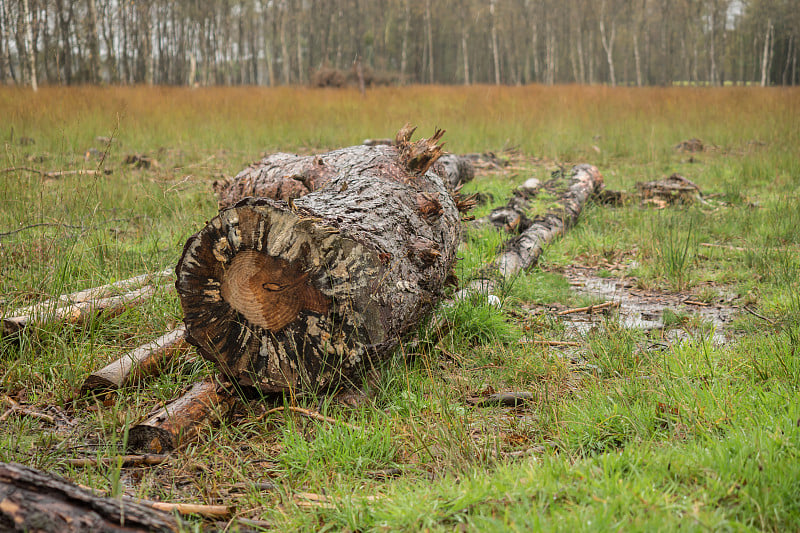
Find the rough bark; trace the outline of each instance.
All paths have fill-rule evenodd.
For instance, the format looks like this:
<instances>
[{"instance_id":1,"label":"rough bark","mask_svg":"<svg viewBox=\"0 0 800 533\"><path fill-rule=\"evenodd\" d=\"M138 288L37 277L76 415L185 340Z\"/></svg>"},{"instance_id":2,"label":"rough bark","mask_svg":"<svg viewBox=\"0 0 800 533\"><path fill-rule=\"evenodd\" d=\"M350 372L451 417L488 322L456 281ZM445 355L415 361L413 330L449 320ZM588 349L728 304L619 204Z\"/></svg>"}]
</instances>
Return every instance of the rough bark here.
<instances>
[{"instance_id":1,"label":"rough bark","mask_svg":"<svg viewBox=\"0 0 800 533\"><path fill-rule=\"evenodd\" d=\"M636 182L637 191L641 197L643 203L650 204L661 207L678 203L692 203L696 201L702 201L702 193L699 187L695 183L676 173L665 179L647 182Z\"/></svg>"},{"instance_id":2,"label":"rough bark","mask_svg":"<svg viewBox=\"0 0 800 533\"><path fill-rule=\"evenodd\" d=\"M232 179L215 181L213 187L218 199L219 209L224 209L249 196L284 201L294 200L319 189L327 184L340 173L347 172L352 159L362 153L370 153L353 147L317 156L301 156L285 153L272 154L253 164L239 173ZM474 167L467 157L443 153L435 164L434 170L443 180L448 187L453 190L474 178ZM372 147L393 145L385 139L365 139L364 146Z\"/></svg>"},{"instance_id":3,"label":"rough bark","mask_svg":"<svg viewBox=\"0 0 800 533\"><path fill-rule=\"evenodd\" d=\"M194 440L203 428L224 417L233 409L236 403L236 397L228 391L226 385L218 383L215 378L209 378L194 385L186 394L169 404L145 421L129 429L128 444L129 452L152 454L167 453L181 447Z\"/></svg>"},{"instance_id":4,"label":"rough bark","mask_svg":"<svg viewBox=\"0 0 800 533\"><path fill-rule=\"evenodd\" d=\"M474 179L475 171L471 161L466 157L453 154L443 154L436 163L441 166L441 176L445 182L452 190L456 190L466 183Z\"/></svg>"},{"instance_id":5,"label":"rough bark","mask_svg":"<svg viewBox=\"0 0 800 533\"><path fill-rule=\"evenodd\" d=\"M543 216L536 217L530 227L517 237L508 242L505 248L492 265L506 278L512 277L535 264L541 254L543 246L562 234L575 223L587 199L603 186L603 177L595 166L585 165L576 165L572 170L569 188L559 200L559 206Z\"/></svg>"},{"instance_id":6,"label":"rough bark","mask_svg":"<svg viewBox=\"0 0 800 533\"><path fill-rule=\"evenodd\" d=\"M114 391L147 376L157 373L171 358L175 354L189 346L185 339L185 327L182 325L176 329L147 344L135 349L103 368L89 375L85 380L81 389L81 394L95 393L96 394Z\"/></svg>"},{"instance_id":7,"label":"rough bark","mask_svg":"<svg viewBox=\"0 0 800 533\"><path fill-rule=\"evenodd\" d=\"M360 384L363 374L390 352L436 304L446 281L450 279L461 232L458 208L435 163L441 152L439 131L433 138L409 143L412 129L404 129L399 136L399 146L357 146L314 157L302 158L280 154L253 172L293 177L291 187L286 180L265 180L266 185L236 181L219 197L224 210L188 242L178 266L176 287L184 310L189 342L206 358L216 362L221 370L244 386L253 386L264 392L282 392L293 389L317 391L340 385L347 387ZM265 198L240 200L242 196L267 194L290 200L286 203ZM294 198L309 189L313 192Z\"/></svg>"},{"instance_id":8,"label":"rough bark","mask_svg":"<svg viewBox=\"0 0 800 533\"><path fill-rule=\"evenodd\" d=\"M178 527L173 516L132 501L100 497L60 477L14 463L0 463L0 531L28 531L65 533L72 532L162 532L177 531Z\"/></svg>"}]
</instances>

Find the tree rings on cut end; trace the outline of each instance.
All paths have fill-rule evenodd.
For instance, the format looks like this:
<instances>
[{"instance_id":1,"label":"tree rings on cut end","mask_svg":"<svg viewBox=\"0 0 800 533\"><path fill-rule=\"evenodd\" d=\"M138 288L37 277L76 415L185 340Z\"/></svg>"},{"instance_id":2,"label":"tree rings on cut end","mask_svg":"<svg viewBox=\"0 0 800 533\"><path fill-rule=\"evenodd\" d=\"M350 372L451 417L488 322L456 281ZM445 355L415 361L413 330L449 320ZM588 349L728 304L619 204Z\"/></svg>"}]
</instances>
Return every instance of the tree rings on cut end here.
<instances>
[{"instance_id":1,"label":"tree rings on cut end","mask_svg":"<svg viewBox=\"0 0 800 533\"><path fill-rule=\"evenodd\" d=\"M328 301L320 291L308 284L310 274L302 271L299 262L290 263L254 250L245 250L236 254L224 272L221 283L221 296L231 307L240 313L250 322L274 332L278 331L297 318L301 309L308 309L326 315L328 308Z\"/></svg>"},{"instance_id":2,"label":"tree rings on cut end","mask_svg":"<svg viewBox=\"0 0 800 533\"><path fill-rule=\"evenodd\" d=\"M283 392L292 388L318 389L355 378L355 373L367 367L372 350L386 341L387 335L381 320L382 313L375 294L384 269L377 251L357 241L335 226L320 219L302 215L281 202L249 198L221 212L188 241L177 267L176 288L183 308L188 339L205 358L215 362L223 372L243 385L255 387L265 392Z\"/></svg>"}]
</instances>

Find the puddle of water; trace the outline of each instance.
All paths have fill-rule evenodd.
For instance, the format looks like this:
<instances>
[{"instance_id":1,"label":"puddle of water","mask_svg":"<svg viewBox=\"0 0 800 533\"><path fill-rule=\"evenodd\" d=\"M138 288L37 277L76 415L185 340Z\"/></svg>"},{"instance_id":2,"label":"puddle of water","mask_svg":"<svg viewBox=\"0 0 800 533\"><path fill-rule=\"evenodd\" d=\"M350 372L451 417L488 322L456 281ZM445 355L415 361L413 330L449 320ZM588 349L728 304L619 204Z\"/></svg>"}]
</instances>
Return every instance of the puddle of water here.
<instances>
[{"instance_id":1,"label":"puddle of water","mask_svg":"<svg viewBox=\"0 0 800 533\"><path fill-rule=\"evenodd\" d=\"M682 340L690 338L690 333L684 328L679 327L669 328L665 335L664 310L668 309L683 316L697 315L705 322L713 325L713 343L722 344L729 340L725 329L739 309L728 306L715 304L704 306L683 303L689 295L658 293L633 289L632 284L623 280L596 277L589 271L575 269L565 273L566 277L572 282L574 291L580 294L597 297L618 303L618 307L613 312L618 313L620 323L629 328L639 328L649 332L661 332L665 340ZM604 320L603 314L588 315L584 314L563 316L569 326L583 334Z\"/></svg>"}]
</instances>

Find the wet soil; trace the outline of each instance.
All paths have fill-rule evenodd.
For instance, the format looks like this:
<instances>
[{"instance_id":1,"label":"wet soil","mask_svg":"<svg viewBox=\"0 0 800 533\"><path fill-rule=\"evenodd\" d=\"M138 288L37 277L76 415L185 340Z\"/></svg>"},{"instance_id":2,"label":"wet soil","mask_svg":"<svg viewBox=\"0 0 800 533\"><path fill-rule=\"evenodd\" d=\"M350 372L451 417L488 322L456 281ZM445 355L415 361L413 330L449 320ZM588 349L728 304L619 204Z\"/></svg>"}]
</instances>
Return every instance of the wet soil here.
<instances>
[{"instance_id":1,"label":"wet soil","mask_svg":"<svg viewBox=\"0 0 800 533\"><path fill-rule=\"evenodd\" d=\"M689 292L665 292L638 288L634 278L611 278L597 276L597 269L572 265L560 272L569 280L573 290L580 294L595 297L605 301L616 302L617 306L593 313L578 313L561 316L569 328L580 334L585 334L594 326L606 319L609 313L616 315L623 326L631 328L640 328L653 336L672 341L681 340L699 334L706 336L711 335L713 343L722 344L730 341L734 334L730 324L741 311L735 303L737 296L722 293L710 301L703 301Z\"/></svg>"}]
</instances>

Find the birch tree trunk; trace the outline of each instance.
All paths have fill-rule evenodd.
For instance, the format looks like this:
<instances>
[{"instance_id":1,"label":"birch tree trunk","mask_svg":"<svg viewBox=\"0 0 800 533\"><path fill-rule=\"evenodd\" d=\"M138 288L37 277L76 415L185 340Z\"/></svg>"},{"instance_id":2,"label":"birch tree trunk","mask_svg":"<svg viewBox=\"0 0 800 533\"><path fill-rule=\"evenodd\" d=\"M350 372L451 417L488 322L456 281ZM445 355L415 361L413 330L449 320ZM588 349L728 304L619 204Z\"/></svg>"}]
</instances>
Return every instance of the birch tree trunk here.
<instances>
[{"instance_id":1,"label":"birch tree trunk","mask_svg":"<svg viewBox=\"0 0 800 533\"><path fill-rule=\"evenodd\" d=\"M496 14L496 0L490 0L490 11L492 22L491 32L492 52L494 71L495 84L500 86L500 65L498 44Z\"/></svg>"},{"instance_id":2,"label":"birch tree trunk","mask_svg":"<svg viewBox=\"0 0 800 533\"><path fill-rule=\"evenodd\" d=\"M771 38L773 31L773 24L770 18L767 23L767 28L764 39L764 44L762 57L761 80L760 84L762 88L767 85L768 79L769 68L771 61L770 53L771 45Z\"/></svg>"},{"instance_id":3,"label":"birch tree trunk","mask_svg":"<svg viewBox=\"0 0 800 533\"><path fill-rule=\"evenodd\" d=\"M29 0L23 0L23 5L25 25L25 44L27 52L30 81L31 88L35 92L39 91L38 90L36 67L36 54L32 34L32 16L29 7Z\"/></svg>"},{"instance_id":4,"label":"birch tree trunk","mask_svg":"<svg viewBox=\"0 0 800 533\"><path fill-rule=\"evenodd\" d=\"M612 19L610 35L607 35L604 20L605 13L601 13L599 24L602 45L606 53L607 62L609 67L609 80L612 87L616 87L616 80L613 56L613 51L615 36L615 21Z\"/></svg>"},{"instance_id":5,"label":"birch tree trunk","mask_svg":"<svg viewBox=\"0 0 800 533\"><path fill-rule=\"evenodd\" d=\"M400 81L401 85L405 85L407 82L407 71L408 55L407 51L408 45L408 40L410 29L410 0L405 0L404 5L404 21L402 43L400 69Z\"/></svg>"}]
</instances>

